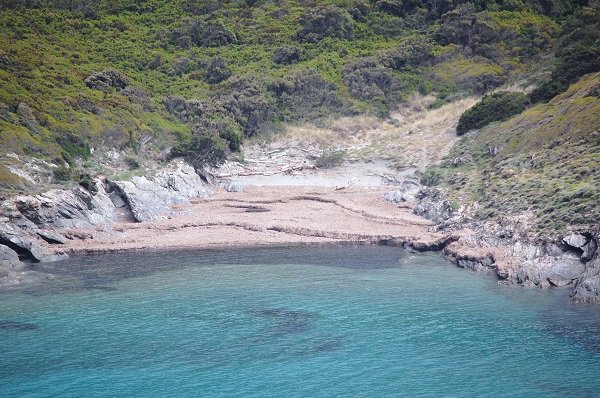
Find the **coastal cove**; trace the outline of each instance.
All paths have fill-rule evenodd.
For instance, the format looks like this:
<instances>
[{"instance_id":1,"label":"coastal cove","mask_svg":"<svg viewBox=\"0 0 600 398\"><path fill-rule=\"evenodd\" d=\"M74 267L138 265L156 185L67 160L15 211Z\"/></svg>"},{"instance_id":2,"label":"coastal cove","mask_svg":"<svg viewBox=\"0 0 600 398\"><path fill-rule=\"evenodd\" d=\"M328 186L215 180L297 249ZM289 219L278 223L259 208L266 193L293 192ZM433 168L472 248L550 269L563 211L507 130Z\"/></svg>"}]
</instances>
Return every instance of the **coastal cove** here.
<instances>
[{"instance_id":1,"label":"coastal cove","mask_svg":"<svg viewBox=\"0 0 600 398\"><path fill-rule=\"evenodd\" d=\"M1 363L0 392L5 396L162 396L166 395L255 396L371 396L458 395L462 396L591 397L599 390L600 373L600 307L568 303L566 289L527 289L497 285L495 278L457 268L438 254L418 254L393 246L298 246L139 252L78 256L59 262L41 264L39 271L51 276L34 288L2 293L0 304Z\"/></svg>"}]
</instances>

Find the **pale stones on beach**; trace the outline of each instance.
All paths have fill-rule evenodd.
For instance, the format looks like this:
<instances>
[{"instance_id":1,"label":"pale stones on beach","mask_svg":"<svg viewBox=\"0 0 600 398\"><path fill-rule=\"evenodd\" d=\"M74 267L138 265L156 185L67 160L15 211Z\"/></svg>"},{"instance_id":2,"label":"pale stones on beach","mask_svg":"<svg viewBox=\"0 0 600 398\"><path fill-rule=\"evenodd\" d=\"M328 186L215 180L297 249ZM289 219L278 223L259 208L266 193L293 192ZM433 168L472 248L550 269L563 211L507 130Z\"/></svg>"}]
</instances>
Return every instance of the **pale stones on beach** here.
<instances>
[{"instance_id":1,"label":"pale stones on beach","mask_svg":"<svg viewBox=\"0 0 600 398\"><path fill-rule=\"evenodd\" d=\"M416 194L421 190L421 185L413 181L407 180L400 183L396 190L390 191L384 194L384 198L388 201L394 203L408 202L412 202L416 201Z\"/></svg>"},{"instance_id":2,"label":"pale stones on beach","mask_svg":"<svg viewBox=\"0 0 600 398\"><path fill-rule=\"evenodd\" d=\"M240 182L235 181L231 181L226 183L222 185L224 189L228 192L236 193L243 192L244 188L243 184Z\"/></svg>"}]
</instances>

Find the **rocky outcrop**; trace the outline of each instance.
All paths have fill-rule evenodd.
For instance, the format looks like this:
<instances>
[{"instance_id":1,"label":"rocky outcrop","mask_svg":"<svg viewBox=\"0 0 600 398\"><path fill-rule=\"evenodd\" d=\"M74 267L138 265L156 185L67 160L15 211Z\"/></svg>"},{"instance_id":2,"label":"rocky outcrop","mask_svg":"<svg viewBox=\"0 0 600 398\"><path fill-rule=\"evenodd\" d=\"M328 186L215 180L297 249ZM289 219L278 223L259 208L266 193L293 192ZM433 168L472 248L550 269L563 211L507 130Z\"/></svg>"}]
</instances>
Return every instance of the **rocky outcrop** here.
<instances>
[{"instance_id":1,"label":"rocky outcrop","mask_svg":"<svg viewBox=\"0 0 600 398\"><path fill-rule=\"evenodd\" d=\"M152 179L145 177L135 177L130 181L111 181L110 184L113 188L130 208L134 219L139 222L155 220L168 217L174 213L172 206L190 203L188 198L208 196L209 191L201 178L197 175L192 167L184 163L176 163L174 167L157 173Z\"/></svg>"},{"instance_id":2,"label":"rocky outcrop","mask_svg":"<svg viewBox=\"0 0 600 398\"><path fill-rule=\"evenodd\" d=\"M116 218L113 205L104 188L104 184L100 181L96 182L100 187L97 194L93 195L88 191L80 187L69 190L54 189L36 196L18 196L13 202L21 215L38 226L49 228L85 228L95 225L113 223Z\"/></svg>"},{"instance_id":3,"label":"rocky outcrop","mask_svg":"<svg viewBox=\"0 0 600 398\"><path fill-rule=\"evenodd\" d=\"M17 269L21 269L23 267L23 263L19 259L18 254L13 250L7 246L3 245L0 245L0 276L9 270Z\"/></svg>"},{"instance_id":4,"label":"rocky outcrop","mask_svg":"<svg viewBox=\"0 0 600 398\"><path fill-rule=\"evenodd\" d=\"M69 189L54 189L38 195L22 195L2 202L0 218L0 264L17 264L21 261L42 262L54 261L66 258L66 254L46 255L44 248L47 244L62 245L69 239L77 238L77 234L67 232L113 223L117 221L119 213L124 208L132 212L136 221L153 220L171 215L174 211L172 205L189 203L189 198L208 195L208 188L190 165L179 162L170 165L150 179L145 177L136 177L131 181L120 181L104 182L97 179L95 194L81 187ZM67 229L64 234L57 233L56 229ZM17 280L24 280L24 276L19 273Z\"/></svg>"},{"instance_id":5,"label":"rocky outcrop","mask_svg":"<svg viewBox=\"0 0 600 398\"><path fill-rule=\"evenodd\" d=\"M527 216L500 216L487 220L481 220L472 215L477 206L472 209L462 207L456 211L453 210L442 189L434 188L421 188L416 194L417 204L414 208L415 213L431 220L437 224L431 229L438 232L465 231L456 242L452 241L442 248L446 256L458 266L476 271L494 272L504 283L540 288L570 286L574 286L572 297L576 302L600 303L600 260L598 260L599 232L593 229L573 229L561 237L539 237L532 242L526 233L529 223ZM403 189L386 193L386 199L393 202L405 201Z\"/></svg>"},{"instance_id":6,"label":"rocky outcrop","mask_svg":"<svg viewBox=\"0 0 600 398\"><path fill-rule=\"evenodd\" d=\"M18 254L21 259L37 262L48 262L60 260L65 258L68 256L59 254L51 255L47 255L42 247L31 234L16 227L10 224L2 224L0 227L0 244L8 247Z\"/></svg>"},{"instance_id":7,"label":"rocky outcrop","mask_svg":"<svg viewBox=\"0 0 600 398\"><path fill-rule=\"evenodd\" d=\"M443 192L436 188L422 188L415 196L419 203L413 211L418 215L435 222L436 223L442 223L454 215L450 202L446 200Z\"/></svg>"},{"instance_id":8,"label":"rocky outcrop","mask_svg":"<svg viewBox=\"0 0 600 398\"><path fill-rule=\"evenodd\" d=\"M385 193L384 198L388 201L394 203L411 202L415 202L418 194L422 187L419 183L411 180L401 181L395 190Z\"/></svg>"},{"instance_id":9,"label":"rocky outcrop","mask_svg":"<svg viewBox=\"0 0 600 398\"><path fill-rule=\"evenodd\" d=\"M600 256L593 261L589 262L586 266L586 270L577 282L571 296L574 301L582 303L593 303L600 304Z\"/></svg>"}]
</instances>

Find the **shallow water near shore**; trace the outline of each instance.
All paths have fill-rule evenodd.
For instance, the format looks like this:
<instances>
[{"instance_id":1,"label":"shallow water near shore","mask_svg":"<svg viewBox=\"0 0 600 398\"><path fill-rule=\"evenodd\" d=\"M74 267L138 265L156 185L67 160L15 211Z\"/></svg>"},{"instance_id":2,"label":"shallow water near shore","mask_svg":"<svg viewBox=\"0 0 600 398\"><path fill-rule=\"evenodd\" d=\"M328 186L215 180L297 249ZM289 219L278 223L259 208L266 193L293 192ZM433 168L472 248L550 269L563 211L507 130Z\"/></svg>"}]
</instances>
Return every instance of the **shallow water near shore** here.
<instances>
[{"instance_id":1,"label":"shallow water near shore","mask_svg":"<svg viewBox=\"0 0 600 398\"><path fill-rule=\"evenodd\" d=\"M424 396L497 397L596 397L600 391L600 306L570 304L567 289L538 290L498 285L495 278L457 268L437 254L413 254L396 247L341 246L240 249L118 254L81 257L41 267L53 278L34 288L0 294L0 397L62 397L99 396L316 397L348 396L357 397Z\"/></svg>"}]
</instances>

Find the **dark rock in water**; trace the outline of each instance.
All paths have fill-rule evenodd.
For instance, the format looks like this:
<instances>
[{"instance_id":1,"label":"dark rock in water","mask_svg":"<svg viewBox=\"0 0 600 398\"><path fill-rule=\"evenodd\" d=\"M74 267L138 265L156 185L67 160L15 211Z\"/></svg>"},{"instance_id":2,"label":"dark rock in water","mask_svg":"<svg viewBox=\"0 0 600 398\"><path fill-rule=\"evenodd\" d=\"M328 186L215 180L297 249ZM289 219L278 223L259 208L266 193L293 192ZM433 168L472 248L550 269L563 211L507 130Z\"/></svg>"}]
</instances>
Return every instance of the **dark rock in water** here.
<instances>
[{"instance_id":1,"label":"dark rock in water","mask_svg":"<svg viewBox=\"0 0 600 398\"><path fill-rule=\"evenodd\" d=\"M34 330L38 328L35 324L19 322L3 320L0 320L0 330L19 330L23 331L26 330Z\"/></svg>"},{"instance_id":2,"label":"dark rock in water","mask_svg":"<svg viewBox=\"0 0 600 398\"><path fill-rule=\"evenodd\" d=\"M248 311L253 315L267 318L273 320L273 325L270 326L260 334L264 336L276 336L301 333L308 331L312 328L312 322L317 318L316 314L306 312L281 309L262 309Z\"/></svg>"}]
</instances>

